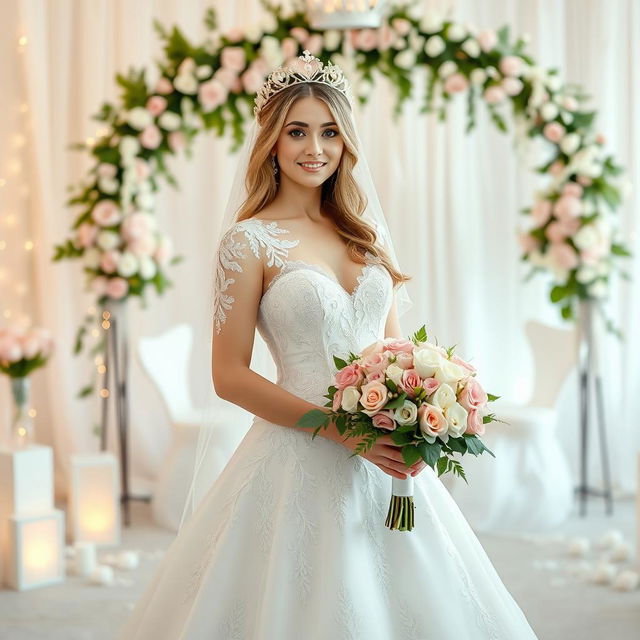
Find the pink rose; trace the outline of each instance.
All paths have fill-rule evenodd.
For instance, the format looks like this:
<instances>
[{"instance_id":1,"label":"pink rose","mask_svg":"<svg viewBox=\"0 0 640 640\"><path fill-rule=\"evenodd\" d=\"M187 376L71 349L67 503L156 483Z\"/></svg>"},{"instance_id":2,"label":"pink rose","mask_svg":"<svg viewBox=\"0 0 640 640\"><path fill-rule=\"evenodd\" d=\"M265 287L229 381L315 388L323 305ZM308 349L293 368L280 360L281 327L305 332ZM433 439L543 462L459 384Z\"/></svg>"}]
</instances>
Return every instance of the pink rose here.
<instances>
[{"instance_id":1,"label":"pink rose","mask_svg":"<svg viewBox=\"0 0 640 640\"><path fill-rule=\"evenodd\" d=\"M151 256L156 249L157 244L156 239L153 233L151 233L132 240L127 244L127 250L129 251L137 257L147 256Z\"/></svg>"},{"instance_id":2,"label":"pink rose","mask_svg":"<svg viewBox=\"0 0 640 640\"><path fill-rule=\"evenodd\" d=\"M158 81L155 88L155 92L159 94L168 94L172 93L173 89L173 85L169 79L165 77L161 77Z\"/></svg>"},{"instance_id":3,"label":"pink rose","mask_svg":"<svg viewBox=\"0 0 640 640\"><path fill-rule=\"evenodd\" d=\"M519 94L522 90L524 86L521 80L517 78L511 77L507 77L502 80L501 85L505 92L509 96L514 96Z\"/></svg>"},{"instance_id":4,"label":"pink rose","mask_svg":"<svg viewBox=\"0 0 640 640\"><path fill-rule=\"evenodd\" d=\"M252 94L257 92L260 88L264 82L264 76L256 70L251 68L251 67L241 75L241 81L246 92Z\"/></svg>"},{"instance_id":5,"label":"pink rose","mask_svg":"<svg viewBox=\"0 0 640 640\"><path fill-rule=\"evenodd\" d=\"M385 349L396 355L400 353L407 353L412 354L416 345L410 340L402 338L395 338L385 344Z\"/></svg>"},{"instance_id":6,"label":"pink rose","mask_svg":"<svg viewBox=\"0 0 640 640\"><path fill-rule=\"evenodd\" d=\"M221 66L228 69L238 72L242 71L245 67L246 59L244 48L235 46L235 47L224 47L221 54Z\"/></svg>"},{"instance_id":7,"label":"pink rose","mask_svg":"<svg viewBox=\"0 0 640 640\"><path fill-rule=\"evenodd\" d=\"M565 130L564 126L559 123L554 121L546 124L543 129L543 135L550 141L557 144L563 138L565 134Z\"/></svg>"},{"instance_id":8,"label":"pink rose","mask_svg":"<svg viewBox=\"0 0 640 640\"><path fill-rule=\"evenodd\" d=\"M40 342L38 338L30 332L29 332L19 336L19 343L22 349L24 359L31 360L40 352Z\"/></svg>"},{"instance_id":9,"label":"pink rose","mask_svg":"<svg viewBox=\"0 0 640 640\"><path fill-rule=\"evenodd\" d=\"M533 237L528 233L521 233L518 237L519 242L522 249L524 253L528 253L536 250L540 247L540 243L537 238Z\"/></svg>"},{"instance_id":10,"label":"pink rose","mask_svg":"<svg viewBox=\"0 0 640 640\"><path fill-rule=\"evenodd\" d=\"M371 416L380 411L386 403L388 399L388 389L381 381L371 381L362 386L360 402L363 407L363 413Z\"/></svg>"},{"instance_id":11,"label":"pink rose","mask_svg":"<svg viewBox=\"0 0 640 640\"><path fill-rule=\"evenodd\" d=\"M380 371L384 372L389 363L389 357L384 353L378 353L370 356L366 358L362 359L362 367L366 370L367 374Z\"/></svg>"},{"instance_id":12,"label":"pink rose","mask_svg":"<svg viewBox=\"0 0 640 640\"><path fill-rule=\"evenodd\" d=\"M589 177L581 175L577 176L577 180L582 186L587 187L591 185L593 180Z\"/></svg>"},{"instance_id":13,"label":"pink rose","mask_svg":"<svg viewBox=\"0 0 640 640\"><path fill-rule=\"evenodd\" d=\"M134 165L136 179L138 182L142 182L148 178L151 172L148 162L141 158L136 158Z\"/></svg>"},{"instance_id":14,"label":"pink rose","mask_svg":"<svg viewBox=\"0 0 640 640\"><path fill-rule=\"evenodd\" d=\"M506 94L504 90L501 86L497 85L490 85L484 92L484 98L487 103L492 104L496 104L502 102L506 98Z\"/></svg>"},{"instance_id":15,"label":"pink rose","mask_svg":"<svg viewBox=\"0 0 640 640\"><path fill-rule=\"evenodd\" d=\"M497 43L497 36L495 31L491 30L482 30L477 36L477 40L481 48L485 52L489 52L494 48Z\"/></svg>"},{"instance_id":16,"label":"pink rose","mask_svg":"<svg viewBox=\"0 0 640 640\"><path fill-rule=\"evenodd\" d=\"M554 177L559 175L563 170L565 166L563 162L560 160L556 160L549 168L549 173Z\"/></svg>"},{"instance_id":17,"label":"pink rose","mask_svg":"<svg viewBox=\"0 0 640 640\"><path fill-rule=\"evenodd\" d=\"M332 403L332 407L333 411L337 411L340 409L342 401L343 391L342 389L338 389L335 393L333 397Z\"/></svg>"},{"instance_id":18,"label":"pink rose","mask_svg":"<svg viewBox=\"0 0 640 640\"><path fill-rule=\"evenodd\" d=\"M305 42L305 49L309 50L310 53L315 56L319 55L322 51L324 42L323 38L321 34L314 34Z\"/></svg>"},{"instance_id":19,"label":"pink rose","mask_svg":"<svg viewBox=\"0 0 640 640\"><path fill-rule=\"evenodd\" d=\"M212 111L227 100L229 90L223 83L216 79L212 79L199 85L198 94L199 99L204 111ZM230 88L234 88L239 81L237 76L234 76Z\"/></svg>"},{"instance_id":20,"label":"pink rose","mask_svg":"<svg viewBox=\"0 0 640 640\"><path fill-rule=\"evenodd\" d=\"M517 76L521 74L523 66L523 62L522 59L516 56L505 56L500 60L499 64L499 68L503 75L508 76Z\"/></svg>"},{"instance_id":21,"label":"pink rose","mask_svg":"<svg viewBox=\"0 0 640 640\"><path fill-rule=\"evenodd\" d=\"M472 374L476 372L476 368L472 365L455 354L451 357L450 361L462 367L468 371Z\"/></svg>"},{"instance_id":22,"label":"pink rose","mask_svg":"<svg viewBox=\"0 0 640 640\"><path fill-rule=\"evenodd\" d=\"M354 386L358 387L364 380L364 372L359 364L354 362L339 370L335 377L335 382L338 389L343 389L349 386Z\"/></svg>"},{"instance_id":23,"label":"pink rose","mask_svg":"<svg viewBox=\"0 0 640 640\"><path fill-rule=\"evenodd\" d=\"M392 26L399 35L404 37L404 36L408 35L411 30L411 23L409 20L402 18L395 18L392 22Z\"/></svg>"},{"instance_id":24,"label":"pink rose","mask_svg":"<svg viewBox=\"0 0 640 640\"><path fill-rule=\"evenodd\" d=\"M105 295L107 290L107 278L104 276L96 276L91 282L91 288L94 293L99 297Z\"/></svg>"},{"instance_id":25,"label":"pink rose","mask_svg":"<svg viewBox=\"0 0 640 640\"><path fill-rule=\"evenodd\" d=\"M435 437L443 435L447 433L447 421L442 412L439 408L424 402L417 410L419 428L423 435L427 437Z\"/></svg>"},{"instance_id":26,"label":"pink rose","mask_svg":"<svg viewBox=\"0 0 640 640\"><path fill-rule=\"evenodd\" d=\"M483 417L477 409L473 409L468 412L467 419L467 428L465 433L472 434L479 436L484 435L485 431L485 426L483 421Z\"/></svg>"},{"instance_id":27,"label":"pink rose","mask_svg":"<svg viewBox=\"0 0 640 640\"><path fill-rule=\"evenodd\" d=\"M376 340L375 342L369 345L361 352L361 356L363 359L371 355L378 353L382 353L385 346L383 340Z\"/></svg>"},{"instance_id":28,"label":"pink rose","mask_svg":"<svg viewBox=\"0 0 640 640\"><path fill-rule=\"evenodd\" d=\"M606 138L603 133L598 133L595 138L595 142L599 144L600 145L604 145L606 142Z\"/></svg>"},{"instance_id":29,"label":"pink rose","mask_svg":"<svg viewBox=\"0 0 640 640\"><path fill-rule=\"evenodd\" d=\"M468 82L466 77L461 73L457 72L452 74L447 77L444 83L444 91L448 93L456 93L464 91L468 88Z\"/></svg>"},{"instance_id":30,"label":"pink rose","mask_svg":"<svg viewBox=\"0 0 640 640\"><path fill-rule=\"evenodd\" d=\"M168 138L168 143L171 150L175 153L179 152L186 147L186 138L182 131L174 131L169 133Z\"/></svg>"},{"instance_id":31,"label":"pink rose","mask_svg":"<svg viewBox=\"0 0 640 640\"><path fill-rule=\"evenodd\" d=\"M120 277L116 277L109 280L107 284L106 294L111 298L116 299L120 299L124 297L127 293L129 289L129 285L127 280Z\"/></svg>"},{"instance_id":32,"label":"pink rose","mask_svg":"<svg viewBox=\"0 0 640 640\"><path fill-rule=\"evenodd\" d=\"M155 230L156 226L155 220L151 214L142 212L137 212L127 216L122 223L121 228L121 233L124 238L129 241L146 236L150 233Z\"/></svg>"},{"instance_id":33,"label":"pink rose","mask_svg":"<svg viewBox=\"0 0 640 640\"><path fill-rule=\"evenodd\" d=\"M227 39L232 42L237 42L241 41L244 37L244 33L242 29L238 27L234 27L225 34Z\"/></svg>"},{"instance_id":34,"label":"pink rose","mask_svg":"<svg viewBox=\"0 0 640 640\"><path fill-rule=\"evenodd\" d=\"M391 46L395 39L395 35L393 31L389 26L388 23L383 23L381 27L377 29L377 33L378 47L380 51L384 51L388 50Z\"/></svg>"},{"instance_id":35,"label":"pink rose","mask_svg":"<svg viewBox=\"0 0 640 640\"><path fill-rule=\"evenodd\" d=\"M281 46L282 53L286 60L294 56L298 53L299 47L298 43L293 37L288 37L283 40Z\"/></svg>"},{"instance_id":36,"label":"pink rose","mask_svg":"<svg viewBox=\"0 0 640 640\"><path fill-rule=\"evenodd\" d=\"M22 358L22 348L20 344L18 336L6 335L0 339L0 361L12 363L20 361Z\"/></svg>"},{"instance_id":37,"label":"pink rose","mask_svg":"<svg viewBox=\"0 0 640 640\"><path fill-rule=\"evenodd\" d=\"M467 411L471 411L473 409L481 409L488 403L488 395L474 377L470 377L465 385L458 395L458 401Z\"/></svg>"},{"instance_id":38,"label":"pink rose","mask_svg":"<svg viewBox=\"0 0 640 640\"><path fill-rule=\"evenodd\" d=\"M404 370L409 369L413 367L413 354L411 353L401 352L396 354L396 359L395 364L399 367Z\"/></svg>"},{"instance_id":39,"label":"pink rose","mask_svg":"<svg viewBox=\"0 0 640 640\"><path fill-rule=\"evenodd\" d=\"M157 247L153 257L159 265L164 265L172 256L173 251L171 239L165 235L160 235L157 242Z\"/></svg>"},{"instance_id":40,"label":"pink rose","mask_svg":"<svg viewBox=\"0 0 640 640\"><path fill-rule=\"evenodd\" d=\"M153 125L149 125L141 132L139 136L140 144L144 147L148 149L156 149L160 144L162 140L162 134L160 130L157 126Z\"/></svg>"},{"instance_id":41,"label":"pink rose","mask_svg":"<svg viewBox=\"0 0 640 640\"><path fill-rule=\"evenodd\" d=\"M233 87L235 82L238 80L238 76L236 72L230 69L220 68L214 74L212 79L218 82L223 85L223 87L229 90Z\"/></svg>"},{"instance_id":42,"label":"pink rose","mask_svg":"<svg viewBox=\"0 0 640 640\"><path fill-rule=\"evenodd\" d=\"M352 31L352 42L354 43L354 47L363 51L370 51L377 47L377 35L375 30L366 28L360 30Z\"/></svg>"},{"instance_id":43,"label":"pink rose","mask_svg":"<svg viewBox=\"0 0 640 640\"><path fill-rule=\"evenodd\" d=\"M571 196L577 198L581 198L583 193L583 189L580 185L575 182L568 182L563 186L562 193L563 196Z\"/></svg>"},{"instance_id":44,"label":"pink rose","mask_svg":"<svg viewBox=\"0 0 640 640\"><path fill-rule=\"evenodd\" d=\"M581 225L580 218L568 218L566 219L559 220L559 223L564 233L568 237L573 236L579 229Z\"/></svg>"},{"instance_id":45,"label":"pink rose","mask_svg":"<svg viewBox=\"0 0 640 640\"><path fill-rule=\"evenodd\" d=\"M415 387L422 387L422 381L420 377L417 373L415 369L407 369L404 370L400 380L400 388L406 392L410 398L415 398L416 395L414 391Z\"/></svg>"},{"instance_id":46,"label":"pink rose","mask_svg":"<svg viewBox=\"0 0 640 640\"><path fill-rule=\"evenodd\" d=\"M100 262L100 266L101 270L105 273L110 274L115 272L117 268L118 262L120 256L120 252L113 250L106 251L101 255Z\"/></svg>"},{"instance_id":47,"label":"pink rose","mask_svg":"<svg viewBox=\"0 0 640 640\"><path fill-rule=\"evenodd\" d=\"M121 212L115 201L109 199L105 199L99 201L94 207L91 213L93 220L99 225L105 227L116 225L121 220L122 216Z\"/></svg>"},{"instance_id":48,"label":"pink rose","mask_svg":"<svg viewBox=\"0 0 640 640\"><path fill-rule=\"evenodd\" d=\"M306 28L299 27L295 27L290 30L290 35L298 41L299 43L304 44L309 37L309 33Z\"/></svg>"},{"instance_id":49,"label":"pink rose","mask_svg":"<svg viewBox=\"0 0 640 640\"><path fill-rule=\"evenodd\" d=\"M553 209L555 216L561 219L568 219L580 216L582 209L581 201L576 197L568 195L562 195L555 203Z\"/></svg>"},{"instance_id":50,"label":"pink rose","mask_svg":"<svg viewBox=\"0 0 640 640\"><path fill-rule=\"evenodd\" d=\"M394 412L391 410L385 410L377 413L372 416L373 426L390 431L395 429L397 425L394 416Z\"/></svg>"},{"instance_id":51,"label":"pink rose","mask_svg":"<svg viewBox=\"0 0 640 640\"><path fill-rule=\"evenodd\" d=\"M562 242L566 239L568 234L565 233L565 229L560 222L554 221L547 226L545 230L545 234L548 240L552 243L558 243Z\"/></svg>"},{"instance_id":52,"label":"pink rose","mask_svg":"<svg viewBox=\"0 0 640 640\"><path fill-rule=\"evenodd\" d=\"M98 232L98 227L90 223L84 222L77 228L76 242L78 247L83 248L87 248L93 245Z\"/></svg>"},{"instance_id":53,"label":"pink rose","mask_svg":"<svg viewBox=\"0 0 640 640\"><path fill-rule=\"evenodd\" d=\"M368 373L366 377L366 381L369 382L376 380L382 381L384 384L385 378L385 372L381 370L382 371L375 371Z\"/></svg>"},{"instance_id":54,"label":"pink rose","mask_svg":"<svg viewBox=\"0 0 640 640\"><path fill-rule=\"evenodd\" d=\"M532 218L536 225L541 226L545 224L551 216L552 210L552 203L547 200L538 200L533 207L531 213Z\"/></svg>"},{"instance_id":55,"label":"pink rose","mask_svg":"<svg viewBox=\"0 0 640 640\"><path fill-rule=\"evenodd\" d=\"M114 178L116 176L117 170L116 166L112 164L108 163L101 163L97 168L97 175L100 177Z\"/></svg>"},{"instance_id":56,"label":"pink rose","mask_svg":"<svg viewBox=\"0 0 640 640\"><path fill-rule=\"evenodd\" d=\"M427 395L428 396L436 391L440 385L440 381L432 377L424 378L421 385L424 389Z\"/></svg>"},{"instance_id":57,"label":"pink rose","mask_svg":"<svg viewBox=\"0 0 640 640\"><path fill-rule=\"evenodd\" d=\"M568 270L575 269L578 265L578 256L572 247L564 241L560 243L552 243L549 248L548 252L552 259L560 268Z\"/></svg>"},{"instance_id":58,"label":"pink rose","mask_svg":"<svg viewBox=\"0 0 640 640\"><path fill-rule=\"evenodd\" d=\"M149 97L146 104L146 108L152 116L157 117L166 110L167 104L167 99L162 96L154 95Z\"/></svg>"}]
</instances>

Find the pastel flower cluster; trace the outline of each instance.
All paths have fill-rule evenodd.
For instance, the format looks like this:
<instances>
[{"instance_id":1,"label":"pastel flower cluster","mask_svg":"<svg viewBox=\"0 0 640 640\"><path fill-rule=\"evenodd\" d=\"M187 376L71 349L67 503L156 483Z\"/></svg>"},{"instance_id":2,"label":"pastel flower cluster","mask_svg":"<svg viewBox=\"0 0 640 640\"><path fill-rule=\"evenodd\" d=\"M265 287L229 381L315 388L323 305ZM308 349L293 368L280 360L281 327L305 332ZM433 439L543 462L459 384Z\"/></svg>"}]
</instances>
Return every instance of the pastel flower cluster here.
<instances>
[{"instance_id":1,"label":"pastel flower cluster","mask_svg":"<svg viewBox=\"0 0 640 640\"><path fill-rule=\"evenodd\" d=\"M49 330L41 328L24 329L12 326L0 328L0 371L12 377L23 377L44 364L52 352L54 344L52 336Z\"/></svg>"}]
</instances>

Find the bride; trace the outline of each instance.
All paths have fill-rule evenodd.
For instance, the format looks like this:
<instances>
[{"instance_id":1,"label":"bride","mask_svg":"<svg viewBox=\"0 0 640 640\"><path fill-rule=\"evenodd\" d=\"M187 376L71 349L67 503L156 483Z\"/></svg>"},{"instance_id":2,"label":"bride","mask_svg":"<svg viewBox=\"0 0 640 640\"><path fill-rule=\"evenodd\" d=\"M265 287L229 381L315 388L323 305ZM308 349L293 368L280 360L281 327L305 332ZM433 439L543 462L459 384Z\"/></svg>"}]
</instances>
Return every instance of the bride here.
<instances>
[{"instance_id":1,"label":"bride","mask_svg":"<svg viewBox=\"0 0 640 640\"><path fill-rule=\"evenodd\" d=\"M325 407L325 394L335 375L334 354L343 358L386 336L403 337L398 318L410 303L388 232L360 150L348 84L339 67L324 65L306 51L304 55L271 74L257 95L252 133L247 139L247 167L242 169L241 206L228 208L218 250L212 338L213 384L218 395L254 414L253 424L228 463L180 531L119 636L123 640L325 640L343 638L358 640L528 640L536 638L524 615L506 589L464 517L431 467L420 461L407 469L399 448L386 434L367 453L351 457L357 441L342 438L333 425L316 436L294 425L309 410ZM403 478L414 477L415 527L411 532L390 531L384 524L390 497L390 477ZM277 366L278 378L275 384L250 369L256 327L264 339Z\"/></svg>"}]
</instances>

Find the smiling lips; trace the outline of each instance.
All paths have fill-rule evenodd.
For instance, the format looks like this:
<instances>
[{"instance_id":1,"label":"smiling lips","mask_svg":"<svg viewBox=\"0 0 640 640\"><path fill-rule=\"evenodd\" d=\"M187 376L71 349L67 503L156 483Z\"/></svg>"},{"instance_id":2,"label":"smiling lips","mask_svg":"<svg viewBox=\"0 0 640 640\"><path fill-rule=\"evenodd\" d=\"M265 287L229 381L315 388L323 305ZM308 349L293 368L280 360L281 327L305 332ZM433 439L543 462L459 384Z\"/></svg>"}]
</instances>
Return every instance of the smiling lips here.
<instances>
[{"instance_id":1,"label":"smiling lips","mask_svg":"<svg viewBox=\"0 0 640 640\"><path fill-rule=\"evenodd\" d=\"M304 163L298 163L305 171L310 172L316 172L328 163L319 162L306 162Z\"/></svg>"}]
</instances>

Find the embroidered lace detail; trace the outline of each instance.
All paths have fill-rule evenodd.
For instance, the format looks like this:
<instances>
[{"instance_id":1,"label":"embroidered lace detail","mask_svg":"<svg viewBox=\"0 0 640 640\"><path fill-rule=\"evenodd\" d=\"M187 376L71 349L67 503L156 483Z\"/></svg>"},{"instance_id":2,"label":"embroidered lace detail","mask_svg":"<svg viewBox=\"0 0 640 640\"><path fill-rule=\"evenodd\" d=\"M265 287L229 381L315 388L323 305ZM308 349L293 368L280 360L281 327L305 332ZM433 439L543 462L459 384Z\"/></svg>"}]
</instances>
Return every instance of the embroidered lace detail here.
<instances>
[{"instance_id":1,"label":"embroidered lace detail","mask_svg":"<svg viewBox=\"0 0 640 640\"><path fill-rule=\"evenodd\" d=\"M227 317L226 312L230 310L235 299L232 295L225 293L231 284L235 283L235 278L229 277L228 272L243 273L242 261L246 260L245 250L248 246L255 257L260 261L260 247L264 249L268 266L282 267L288 254L288 250L298 245L299 240L288 240L277 237L290 231L278 227L275 221L267 223L258 219L250 218L237 223L227 231L220 243L217 256L216 273L216 284L214 300L214 320L216 328L216 333L220 333L222 324L226 323ZM237 239L242 231L246 241Z\"/></svg>"},{"instance_id":2,"label":"embroidered lace detail","mask_svg":"<svg viewBox=\"0 0 640 640\"><path fill-rule=\"evenodd\" d=\"M361 640L364 636L362 629L362 622L348 593L342 580L337 588L337 606L334 618L343 632L341 639L348 640Z\"/></svg>"},{"instance_id":3,"label":"embroidered lace detail","mask_svg":"<svg viewBox=\"0 0 640 640\"><path fill-rule=\"evenodd\" d=\"M244 601L237 600L230 609L226 619L219 625L219 634L217 637L221 640L244 640L248 637L246 632L244 623L247 619L247 608Z\"/></svg>"}]
</instances>

